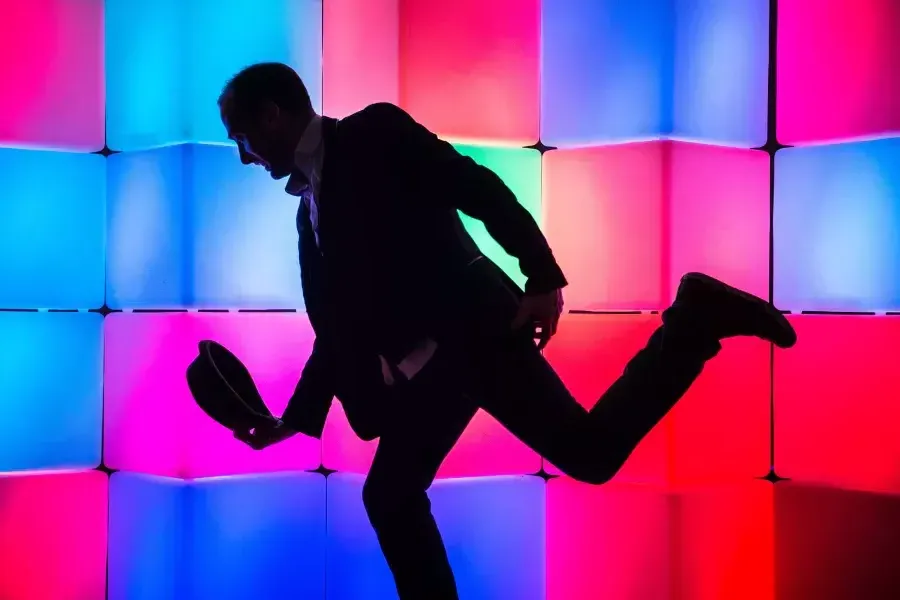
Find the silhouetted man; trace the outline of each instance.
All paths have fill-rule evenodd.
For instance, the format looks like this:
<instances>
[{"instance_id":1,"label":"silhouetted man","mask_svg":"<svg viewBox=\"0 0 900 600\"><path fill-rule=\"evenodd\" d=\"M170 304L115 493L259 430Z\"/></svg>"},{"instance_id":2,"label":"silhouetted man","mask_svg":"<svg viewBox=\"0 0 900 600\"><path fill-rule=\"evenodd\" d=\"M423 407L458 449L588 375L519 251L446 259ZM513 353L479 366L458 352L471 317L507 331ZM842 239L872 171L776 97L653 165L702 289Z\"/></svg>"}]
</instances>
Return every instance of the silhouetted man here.
<instances>
[{"instance_id":1,"label":"silhouetted man","mask_svg":"<svg viewBox=\"0 0 900 600\"><path fill-rule=\"evenodd\" d=\"M292 69L280 64L258 64L241 71L227 84L220 99L221 118L244 164L264 166L275 179L287 178L286 191L301 198L297 219L303 291L316 342L295 393L280 421L237 437L260 449L298 432L320 438L332 398L338 396L356 433L381 439L363 490L363 500L402 599L437 600L457 598L455 582L426 494L438 469L480 406L525 443L576 480L601 485L616 473L643 437L660 421L720 349L722 338L751 335L790 348L797 338L787 320L768 303L698 273L683 277L674 304L662 314L663 324L594 407L586 411L573 398L540 351L555 332L563 306L561 289L568 284L536 222L494 172L463 156L394 105L379 102L341 120L316 115L302 81ZM482 221L491 235L519 264L528 281L523 292L482 254L462 226L458 210Z\"/></svg>"}]
</instances>

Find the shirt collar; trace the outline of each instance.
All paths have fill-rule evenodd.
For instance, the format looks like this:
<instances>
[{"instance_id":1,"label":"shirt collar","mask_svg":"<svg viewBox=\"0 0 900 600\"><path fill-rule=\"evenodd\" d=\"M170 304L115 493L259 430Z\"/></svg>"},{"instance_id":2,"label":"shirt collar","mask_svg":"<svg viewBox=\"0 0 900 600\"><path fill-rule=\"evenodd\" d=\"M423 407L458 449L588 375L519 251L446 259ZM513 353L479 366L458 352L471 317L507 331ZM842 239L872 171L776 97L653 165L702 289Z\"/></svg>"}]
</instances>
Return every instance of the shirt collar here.
<instances>
[{"instance_id":1,"label":"shirt collar","mask_svg":"<svg viewBox=\"0 0 900 600\"><path fill-rule=\"evenodd\" d=\"M308 185L307 181L312 182L319 167L319 159L321 154L322 140L322 118L319 114L314 116L302 134L294 153L294 161L296 169L305 176L306 180L296 175L291 175L285 189L289 194L300 195Z\"/></svg>"}]
</instances>

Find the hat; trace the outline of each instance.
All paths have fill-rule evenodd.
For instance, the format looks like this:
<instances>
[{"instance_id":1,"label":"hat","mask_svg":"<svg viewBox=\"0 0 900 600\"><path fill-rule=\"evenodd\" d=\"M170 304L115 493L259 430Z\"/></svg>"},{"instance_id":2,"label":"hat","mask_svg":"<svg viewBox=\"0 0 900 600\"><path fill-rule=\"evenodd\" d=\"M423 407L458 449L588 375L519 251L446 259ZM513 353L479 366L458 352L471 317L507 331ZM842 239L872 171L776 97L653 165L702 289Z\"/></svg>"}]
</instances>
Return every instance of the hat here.
<instances>
[{"instance_id":1,"label":"hat","mask_svg":"<svg viewBox=\"0 0 900 600\"><path fill-rule=\"evenodd\" d=\"M196 403L210 417L225 427L233 431L251 429L273 419L273 415L265 405L248 370L236 356L218 342L204 340L199 343L199 354L189 366L186 373L188 386Z\"/></svg>"}]
</instances>

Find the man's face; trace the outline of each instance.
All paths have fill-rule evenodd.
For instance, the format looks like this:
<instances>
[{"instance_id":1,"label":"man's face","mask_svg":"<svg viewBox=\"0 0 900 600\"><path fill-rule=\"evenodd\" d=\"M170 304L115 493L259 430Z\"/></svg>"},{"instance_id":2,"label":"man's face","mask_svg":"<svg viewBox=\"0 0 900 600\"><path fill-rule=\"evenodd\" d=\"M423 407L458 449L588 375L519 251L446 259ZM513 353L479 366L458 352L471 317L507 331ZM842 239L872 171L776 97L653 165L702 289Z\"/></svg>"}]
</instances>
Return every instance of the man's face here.
<instances>
[{"instance_id":1,"label":"man's face","mask_svg":"<svg viewBox=\"0 0 900 600\"><path fill-rule=\"evenodd\" d=\"M221 118L230 139L236 143L242 163L246 165L258 165L264 167L270 174L273 179L281 179L291 174L293 163L293 149L286 144L284 133L279 126L281 116L277 106L273 105L265 108L252 118L236 118L233 114L232 103L226 100L220 108Z\"/></svg>"}]
</instances>

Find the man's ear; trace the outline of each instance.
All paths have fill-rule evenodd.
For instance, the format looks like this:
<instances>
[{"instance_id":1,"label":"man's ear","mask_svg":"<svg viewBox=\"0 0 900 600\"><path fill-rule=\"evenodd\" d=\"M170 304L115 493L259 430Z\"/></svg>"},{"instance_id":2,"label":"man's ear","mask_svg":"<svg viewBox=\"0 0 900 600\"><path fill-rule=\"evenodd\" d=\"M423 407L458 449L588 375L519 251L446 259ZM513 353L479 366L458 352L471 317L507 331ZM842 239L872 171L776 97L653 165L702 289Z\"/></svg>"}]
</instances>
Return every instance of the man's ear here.
<instances>
[{"instance_id":1,"label":"man's ear","mask_svg":"<svg viewBox=\"0 0 900 600\"><path fill-rule=\"evenodd\" d=\"M277 124L280 118L280 107L275 103L267 99L262 105L260 114L263 121L266 125L271 126Z\"/></svg>"}]
</instances>

